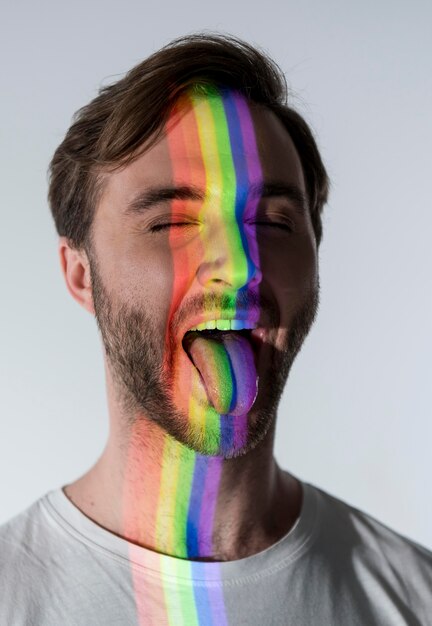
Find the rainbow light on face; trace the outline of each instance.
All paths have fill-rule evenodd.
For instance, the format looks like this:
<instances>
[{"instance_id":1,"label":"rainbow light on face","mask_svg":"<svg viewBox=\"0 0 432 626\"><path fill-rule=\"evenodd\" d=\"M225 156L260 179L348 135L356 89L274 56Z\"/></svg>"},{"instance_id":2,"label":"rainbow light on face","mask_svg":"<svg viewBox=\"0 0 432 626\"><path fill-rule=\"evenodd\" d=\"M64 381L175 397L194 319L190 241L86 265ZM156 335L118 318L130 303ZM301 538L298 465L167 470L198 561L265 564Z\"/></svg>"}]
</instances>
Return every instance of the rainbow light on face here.
<instances>
[{"instance_id":1,"label":"rainbow light on face","mask_svg":"<svg viewBox=\"0 0 432 626\"><path fill-rule=\"evenodd\" d=\"M135 444L125 479L132 485L139 481L145 485L139 496L130 488L125 498L125 527L133 527L136 535L136 510L153 529L153 536L142 539L142 543L154 546L158 552L180 558L171 558L151 552L153 573L132 570L139 624L202 625L223 626L228 623L220 580L218 563L206 563L184 560L213 554L212 546L213 526L223 465L224 452L242 449L248 439L247 415L221 415L210 405L197 402L200 388L199 373L190 365L187 372L173 369L173 394L194 432L200 432L208 454L198 454L167 435L153 445L152 461L137 458ZM262 183L262 174L251 113L247 101L237 92L207 87L189 91L180 98L167 123L167 135L172 166L174 184L189 185L205 190L205 198L200 207L199 218L204 224L209 213L218 211L218 223L223 230L225 274L230 296L230 313L235 319L237 299L243 290L254 293L257 302L260 277L258 247L253 225L244 226L246 220L253 222L259 199L250 189ZM169 317L175 314L197 271L197 262L211 265L218 253L204 227L202 236L194 237L193 245L179 245L178 234L170 234L173 265L173 288ZM236 404L236 386L246 384L239 376L247 377L252 369L250 351L228 350L221 346L214 349L210 358L216 361L209 364L226 396L224 403L231 407ZM179 574L184 579L200 579L209 584L196 585L177 584ZM248 322L257 324L259 312L255 306L248 316ZM130 544L131 561L137 560L139 549ZM173 200L171 212L176 215L178 208ZM135 518L128 519L128 511L134 511ZM158 571L164 578L156 583ZM233 370L237 373L237 384L232 375ZM167 351L171 340L167 334Z\"/></svg>"},{"instance_id":2,"label":"rainbow light on face","mask_svg":"<svg viewBox=\"0 0 432 626\"><path fill-rule=\"evenodd\" d=\"M214 242L210 228L203 227L193 246L178 246L177 233L171 235L174 270L174 284L170 316L174 315L196 273L197 256L203 265L213 265L219 256L223 256L226 296L230 301L228 309L231 317L236 317L236 305L243 292L248 292L258 301L258 287L260 280L259 259L255 228L253 224L259 198L252 191L262 184L262 175L252 118L247 101L239 94L229 90L219 91L208 86L204 92L189 93L180 100L172 115L168 134L174 182L179 185L188 185L205 190L205 198L200 207L199 220L205 226L208 216L217 213L223 241L223 251L217 250L221 236ZM190 393L185 393L185 372L174 372L174 399L187 398L181 408L189 417L190 428L201 433L208 454L221 454L242 448L247 440L247 415L237 416L220 414L210 405L203 408L203 403L197 400L201 384L199 373L193 368L188 381ZM208 356L208 361L217 361L219 367L213 367L215 387L219 389L228 413L235 403L238 391L252 385L250 379L254 374L253 360L246 353L242 355L246 360L243 367L237 367L234 351L215 346ZM248 312L247 323L258 323L259 312L257 306ZM172 202L172 214L181 213L182 205ZM210 285L205 292L211 294L213 290ZM236 378L232 376L233 365L237 374Z\"/></svg>"}]
</instances>

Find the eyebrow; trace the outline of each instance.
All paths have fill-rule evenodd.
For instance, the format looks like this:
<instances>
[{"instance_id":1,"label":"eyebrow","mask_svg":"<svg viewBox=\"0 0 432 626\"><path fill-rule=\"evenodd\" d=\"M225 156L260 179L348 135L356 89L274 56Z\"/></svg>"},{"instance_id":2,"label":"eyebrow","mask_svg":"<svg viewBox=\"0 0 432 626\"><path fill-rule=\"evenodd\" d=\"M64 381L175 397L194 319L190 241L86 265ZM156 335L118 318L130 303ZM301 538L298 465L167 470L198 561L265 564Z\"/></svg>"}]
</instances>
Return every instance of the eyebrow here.
<instances>
[{"instance_id":1,"label":"eyebrow","mask_svg":"<svg viewBox=\"0 0 432 626\"><path fill-rule=\"evenodd\" d=\"M303 215L308 212L309 203L307 195L301 188L294 184L279 182L269 182L262 184L252 185L251 192L254 197L265 198L280 197L288 199L291 203L295 211L301 215Z\"/></svg>"},{"instance_id":2,"label":"eyebrow","mask_svg":"<svg viewBox=\"0 0 432 626\"><path fill-rule=\"evenodd\" d=\"M195 186L189 185L171 186L150 188L138 194L128 205L126 209L126 214L134 215L143 213L155 205L174 200L204 200L205 196L204 192Z\"/></svg>"},{"instance_id":3,"label":"eyebrow","mask_svg":"<svg viewBox=\"0 0 432 626\"><path fill-rule=\"evenodd\" d=\"M150 188L143 191L136 195L127 206L125 211L126 215L141 215L156 205L166 202L177 200L204 201L205 197L205 192L201 189L193 185L184 185L174 186L166 186ZM248 190L246 190L248 198L259 199L277 197L283 197L289 200L292 204L295 211L302 215L306 213L308 209L308 201L306 193L296 185L282 182L274 181L276 182L258 183L252 184Z\"/></svg>"}]
</instances>

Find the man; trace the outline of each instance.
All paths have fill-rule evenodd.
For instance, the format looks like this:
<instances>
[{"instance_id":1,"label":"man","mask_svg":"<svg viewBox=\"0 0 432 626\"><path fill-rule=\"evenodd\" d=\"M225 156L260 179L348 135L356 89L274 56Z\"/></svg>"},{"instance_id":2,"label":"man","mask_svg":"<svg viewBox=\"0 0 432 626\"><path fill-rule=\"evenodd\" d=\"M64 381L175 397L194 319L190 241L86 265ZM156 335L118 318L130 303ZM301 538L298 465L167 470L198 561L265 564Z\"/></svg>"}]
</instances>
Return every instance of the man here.
<instances>
[{"instance_id":1,"label":"man","mask_svg":"<svg viewBox=\"0 0 432 626\"><path fill-rule=\"evenodd\" d=\"M277 406L292 364L314 320L318 302L318 248L321 238L321 212L327 197L328 179L312 134L303 119L286 105L284 79L272 61L243 42L223 36L196 35L173 42L140 64L81 110L52 159L49 198L58 233L61 266L69 293L97 319L104 346L111 433L101 457L87 473L73 483L46 495L1 529L1 624L170 624L199 625L432 624L432 554L363 513L279 468L272 454Z\"/></svg>"}]
</instances>

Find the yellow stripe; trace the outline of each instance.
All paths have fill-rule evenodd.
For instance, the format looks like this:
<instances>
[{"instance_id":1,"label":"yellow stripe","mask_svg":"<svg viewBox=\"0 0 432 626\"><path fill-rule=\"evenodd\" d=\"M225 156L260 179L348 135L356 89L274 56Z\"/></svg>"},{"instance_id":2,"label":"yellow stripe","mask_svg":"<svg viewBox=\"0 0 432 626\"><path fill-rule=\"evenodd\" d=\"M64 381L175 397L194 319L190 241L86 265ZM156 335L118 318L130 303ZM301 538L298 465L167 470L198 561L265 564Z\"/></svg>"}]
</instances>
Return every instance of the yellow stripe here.
<instances>
[{"instance_id":1,"label":"yellow stripe","mask_svg":"<svg viewBox=\"0 0 432 626\"><path fill-rule=\"evenodd\" d=\"M173 554L174 542L174 532L176 496L178 487L180 460L176 447L180 445L169 436L165 436L164 450L162 461L161 481L160 486L158 508L156 524L156 543L158 550L169 554Z\"/></svg>"}]
</instances>

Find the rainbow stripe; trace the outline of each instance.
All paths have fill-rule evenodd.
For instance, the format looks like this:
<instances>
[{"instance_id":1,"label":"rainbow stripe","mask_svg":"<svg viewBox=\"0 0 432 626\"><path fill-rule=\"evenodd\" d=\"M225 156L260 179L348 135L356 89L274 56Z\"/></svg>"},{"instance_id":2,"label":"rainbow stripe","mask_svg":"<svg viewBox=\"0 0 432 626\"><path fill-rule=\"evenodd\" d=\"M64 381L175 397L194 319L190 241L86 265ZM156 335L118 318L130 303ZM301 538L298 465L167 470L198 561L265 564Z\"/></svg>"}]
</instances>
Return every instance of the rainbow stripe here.
<instances>
[{"instance_id":1,"label":"rainbow stripe","mask_svg":"<svg viewBox=\"0 0 432 626\"><path fill-rule=\"evenodd\" d=\"M212 407L198 403L199 375L191 366L190 373L173 371L173 395L189 421L190 428L200 433L209 455L198 454L167 435L139 458L136 443L131 444L131 455L125 480L128 485L145 484L138 493L129 487L125 499L125 528L136 528L140 518L153 529L152 536L142 537L142 545L152 545L158 552L149 552L152 566L147 569L132 568L138 619L140 624L198 625L223 626L229 623L225 608L218 563L200 563L189 559L212 554L213 526L225 453L242 447L248 438L247 415L221 415ZM262 184L262 175L251 113L246 99L236 92L207 87L189 90L178 102L167 123L167 134L175 184L192 185L205 190L205 198L200 207L202 222L208 213L218 211L227 253L225 270L231 285L231 313L235 316L238 298L243 290L254 292L257 302L260 277L258 248L253 226L244 227L245 218L255 216L258 200L250 192L252 185ZM197 253L205 260L214 254L212 241L204 236L194 244L193 256L187 245L178 246L177 234L170 234L174 277L169 319L175 314L196 269ZM247 355L221 347L214 350L214 358L220 367L214 368L224 380L224 401L229 408L236 403L236 389L232 375L232 367L248 376ZM141 549L130 546L130 561L139 561ZM258 322L255 308L249 321ZM179 208L173 200L171 212L176 213ZM136 432L138 442L143 434ZM202 582L192 584L197 577ZM185 395L185 380L188 387Z\"/></svg>"}]
</instances>

